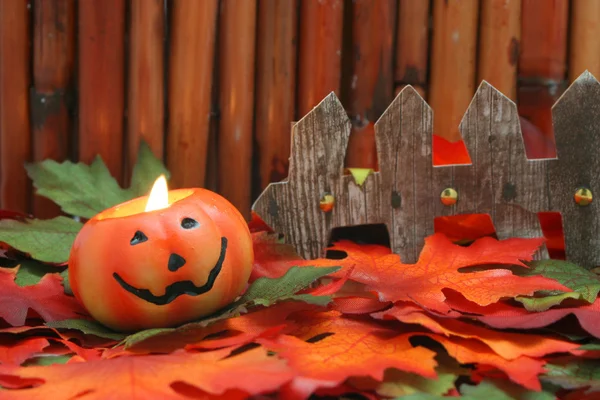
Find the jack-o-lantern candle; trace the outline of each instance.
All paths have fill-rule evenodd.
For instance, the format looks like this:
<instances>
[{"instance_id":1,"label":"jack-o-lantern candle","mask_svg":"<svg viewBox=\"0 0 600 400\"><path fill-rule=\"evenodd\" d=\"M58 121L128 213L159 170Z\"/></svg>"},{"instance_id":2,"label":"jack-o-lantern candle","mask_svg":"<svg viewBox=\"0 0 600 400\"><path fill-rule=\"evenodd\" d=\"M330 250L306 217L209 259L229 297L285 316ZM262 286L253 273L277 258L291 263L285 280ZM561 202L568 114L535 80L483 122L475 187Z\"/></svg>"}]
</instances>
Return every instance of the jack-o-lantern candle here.
<instances>
[{"instance_id":1,"label":"jack-o-lantern candle","mask_svg":"<svg viewBox=\"0 0 600 400\"><path fill-rule=\"evenodd\" d=\"M142 329L173 326L211 314L230 303L245 289L252 268L253 254L251 234L243 217L234 206L218 194L201 188L168 190L166 182L162 176L155 184L149 196L140 197L106 210L87 221L78 235L71 250L68 267L70 283L75 296L95 319L114 330L133 331Z\"/></svg>"}]
</instances>

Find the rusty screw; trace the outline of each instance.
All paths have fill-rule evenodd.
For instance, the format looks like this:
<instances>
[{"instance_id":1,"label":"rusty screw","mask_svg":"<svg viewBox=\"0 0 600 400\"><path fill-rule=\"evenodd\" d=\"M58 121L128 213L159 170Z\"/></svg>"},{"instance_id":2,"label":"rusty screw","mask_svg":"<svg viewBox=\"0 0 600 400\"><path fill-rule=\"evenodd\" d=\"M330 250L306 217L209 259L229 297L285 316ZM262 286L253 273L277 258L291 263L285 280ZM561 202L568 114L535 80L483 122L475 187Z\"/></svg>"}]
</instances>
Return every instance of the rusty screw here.
<instances>
[{"instance_id":1,"label":"rusty screw","mask_svg":"<svg viewBox=\"0 0 600 400\"><path fill-rule=\"evenodd\" d=\"M456 204L458 196L458 194L456 190L452 188L445 188L441 193L440 198L442 203L446 206L450 206Z\"/></svg>"},{"instance_id":2,"label":"rusty screw","mask_svg":"<svg viewBox=\"0 0 600 400\"><path fill-rule=\"evenodd\" d=\"M590 204L591 203L593 199L593 195L591 190L587 188L583 187L577 189L574 195L574 199L576 203L580 206L586 206Z\"/></svg>"},{"instance_id":3,"label":"rusty screw","mask_svg":"<svg viewBox=\"0 0 600 400\"><path fill-rule=\"evenodd\" d=\"M326 193L321 197L320 202L320 207L323 212L330 212L333 208L335 203L335 199L333 195L329 193Z\"/></svg>"}]
</instances>

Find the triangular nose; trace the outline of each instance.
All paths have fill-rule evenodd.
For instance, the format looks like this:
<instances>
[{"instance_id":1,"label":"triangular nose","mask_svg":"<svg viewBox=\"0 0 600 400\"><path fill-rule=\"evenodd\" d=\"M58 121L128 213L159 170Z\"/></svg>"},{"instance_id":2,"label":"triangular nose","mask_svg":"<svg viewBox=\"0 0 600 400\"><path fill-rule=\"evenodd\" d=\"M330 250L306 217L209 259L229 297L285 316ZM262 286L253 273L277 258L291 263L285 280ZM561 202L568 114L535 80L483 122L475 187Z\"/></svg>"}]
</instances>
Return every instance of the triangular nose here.
<instances>
[{"instance_id":1,"label":"triangular nose","mask_svg":"<svg viewBox=\"0 0 600 400\"><path fill-rule=\"evenodd\" d=\"M177 254L174 253L170 255L168 263L168 267L169 271L175 272L176 271L183 266L186 262L184 258Z\"/></svg>"}]
</instances>

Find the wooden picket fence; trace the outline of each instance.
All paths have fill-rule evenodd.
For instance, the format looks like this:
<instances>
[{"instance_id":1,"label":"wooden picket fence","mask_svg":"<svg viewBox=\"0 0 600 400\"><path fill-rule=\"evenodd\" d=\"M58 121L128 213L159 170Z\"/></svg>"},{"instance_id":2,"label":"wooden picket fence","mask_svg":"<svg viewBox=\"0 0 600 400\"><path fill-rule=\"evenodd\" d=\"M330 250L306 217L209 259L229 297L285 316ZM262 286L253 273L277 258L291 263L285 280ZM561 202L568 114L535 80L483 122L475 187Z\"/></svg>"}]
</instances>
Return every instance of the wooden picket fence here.
<instances>
[{"instance_id":1,"label":"wooden picket fence","mask_svg":"<svg viewBox=\"0 0 600 400\"><path fill-rule=\"evenodd\" d=\"M55 216L59 209L34 194L22 164L47 158L88 162L99 153L120 183L127 185L140 140L146 140L156 155L163 159L172 173L171 187L203 186L224 194L248 217L252 200L270 183L287 177L290 148L289 124L302 118L330 92L336 93L352 121L345 166L378 168L373 126L394 98L394 94L410 84L434 109L433 131L450 141L459 138L457 126L480 82L485 80L517 103L523 129L538 129L546 139L552 136L550 108L571 80L586 69L600 75L600 0L115 0L1 0L0 5L0 208L29 212L41 217ZM549 140L533 145L533 150L554 145Z\"/></svg>"},{"instance_id":2,"label":"wooden picket fence","mask_svg":"<svg viewBox=\"0 0 600 400\"><path fill-rule=\"evenodd\" d=\"M435 217L466 214L489 214L499 239L543 236L537 214L544 212L559 212L562 217L567 259L589 267L600 266L600 203L592 198L600 191L600 84L587 70L574 82L553 107L552 112L558 157L544 160L527 159L516 104L484 80L479 87L460 124L459 130L471 157L470 165L433 166L433 110L412 86L403 89L375 125L375 135L380 168L359 185L351 174L345 174L344 161L352 124L338 98L332 93L293 127L289 177L286 181L270 184L253 206L266 223L292 243L300 254L310 259L323 256L334 228L384 223L389 233L392 250L408 263L416 263L426 237L434 233ZM449 190L456 194L451 202L442 201ZM322 207L321 200L328 195L329 207Z\"/></svg>"}]
</instances>

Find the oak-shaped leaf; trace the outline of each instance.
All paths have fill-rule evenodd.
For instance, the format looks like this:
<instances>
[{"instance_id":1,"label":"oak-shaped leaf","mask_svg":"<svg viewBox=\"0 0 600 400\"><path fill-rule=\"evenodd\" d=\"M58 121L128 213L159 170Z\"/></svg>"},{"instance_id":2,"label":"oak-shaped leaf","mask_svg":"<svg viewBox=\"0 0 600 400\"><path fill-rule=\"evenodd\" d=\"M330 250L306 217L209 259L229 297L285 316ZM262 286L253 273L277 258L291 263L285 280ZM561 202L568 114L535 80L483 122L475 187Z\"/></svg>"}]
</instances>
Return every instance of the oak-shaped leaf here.
<instances>
[{"instance_id":1,"label":"oak-shaped leaf","mask_svg":"<svg viewBox=\"0 0 600 400\"><path fill-rule=\"evenodd\" d=\"M93 361L69 363L62 365L19 367L0 366L0 385L12 389L3 392L2 396L3 400L15 400L24 399L31 400L76 398L84 394L94 398L106 398L139 400L154 399L189 399L183 389L206 393L208 398L211 395L225 395L231 391L242 392L246 397L271 392L291 379L293 374L283 360L268 355L265 349L258 348L230 357L229 350L198 353L188 352L181 350L169 355L155 355L120 357ZM33 383L37 384L32 388L27 388Z\"/></svg>"},{"instance_id":2,"label":"oak-shaped leaf","mask_svg":"<svg viewBox=\"0 0 600 400\"><path fill-rule=\"evenodd\" d=\"M522 261L530 261L537 250L543 244L543 239L509 239L500 241L490 237L484 237L465 247L454 244L443 234L435 234L426 238L424 247L416 264L403 264L398 256L382 246L369 245L363 246L347 241L340 241L329 249L348 254L345 258L332 260L328 259L310 260L311 265L321 266L340 265L343 269L332 276L342 277L348 268L354 268L349 279L365 284L367 289L377 291L381 301L413 301L431 310L446 313L451 311L445 303L444 289L451 289L460 292L468 299L481 305L486 305L494 303L505 297L515 297L521 295L530 295L543 290L558 290L570 292L569 288L552 279L540 276L524 277L516 275L509 268L491 267L499 265L528 268ZM464 269L478 266L490 267L479 271L469 271Z\"/></svg>"},{"instance_id":3,"label":"oak-shaped leaf","mask_svg":"<svg viewBox=\"0 0 600 400\"><path fill-rule=\"evenodd\" d=\"M522 307L518 307L502 302L495 303L485 306L481 306L466 299L463 295L457 293L447 292L447 304L454 310L465 314L465 318L476 319L491 327L501 329L520 329L525 330L546 327L554 323L571 314L577 318L582 328L590 334L597 338L600 338L600 298L591 304L565 308L555 308L540 312L531 312Z\"/></svg>"},{"instance_id":4,"label":"oak-shaped leaf","mask_svg":"<svg viewBox=\"0 0 600 400\"><path fill-rule=\"evenodd\" d=\"M195 322L188 323L176 328L159 328L144 330L128 336L122 343L127 348L158 335L166 335L183 333L188 336L195 330L202 331L205 327L228 318L234 317L256 306L270 306L278 302L289 300L301 301L305 303L323 306L328 304L331 300L331 296L314 296L310 294L295 294L308 287L314 282L323 277L337 271L340 267L320 268L307 266L305 267L294 267L288 270L283 277L274 279L263 277L253 282L241 298L216 314Z\"/></svg>"},{"instance_id":5,"label":"oak-shaped leaf","mask_svg":"<svg viewBox=\"0 0 600 400\"><path fill-rule=\"evenodd\" d=\"M573 290L572 292L566 292L551 293L542 297L517 297L516 300L521 302L528 311L544 311L559 304L564 300L568 298L582 300L588 303L594 303L600 290L600 276L583 268L576 264L561 260L541 260L529 263L530 269L519 271L519 275L524 276L530 276L541 275L545 277L553 279L559 282Z\"/></svg>"},{"instance_id":6,"label":"oak-shaped leaf","mask_svg":"<svg viewBox=\"0 0 600 400\"><path fill-rule=\"evenodd\" d=\"M0 305L0 317L13 326L19 326L24 325L30 309L36 312L46 322L80 317L87 314L73 297L65 295L59 274L46 274L37 284L23 287L16 285L15 280L19 267L9 269L0 267Z\"/></svg>"},{"instance_id":7,"label":"oak-shaped leaf","mask_svg":"<svg viewBox=\"0 0 600 400\"><path fill-rule=\"evenodd\" d=\"M430 315L414 305L397 303L393 308L373 315L377 318L396 319L407 324L412 324L426 328L433 332L449 337L458 337L475 340L483 343L492 349L495 353L508 360L513 360L525 356L541 358L549 354L575 352L580 346L579 344L547 336L526 333L504 332L452 318L441 318Z\"/></svg>"},{"instance_id":8,"label":"oak-shaped leaf","mask_svg":"<svg viewBox=\"0 0 600 400\"><path fill-rule=\"evenodd\" d=\"M34 259L43 262L59 264L65 263L68 259L71 247L78 232L79 232L83 224L68 217L60 216L49 220L31 219L24 222L8 219L0 220L0 242L3 242L15 249L28 254Z\"/></svg>"},{"instance_id":9,"label":"oak-shaped leaf","mask_svg":"<svg viewBox=\"0 0 600 400\"><path fill-rule=\"evenodd\" d=\"M27 172L37 190L36 194L48 198L58 204L65 213L85 218L89 218L106 209L139 196L148 194L154 181L162 174L169 176L168 172L160 160L156 158L146 143L142 142L139 149L137 161L133 171L132 186L126 190L121 188L104 163L100 156L96 157L90 165L68 161L60 163L50 159L26 165Z\"/></svg>"}]
</instances>

